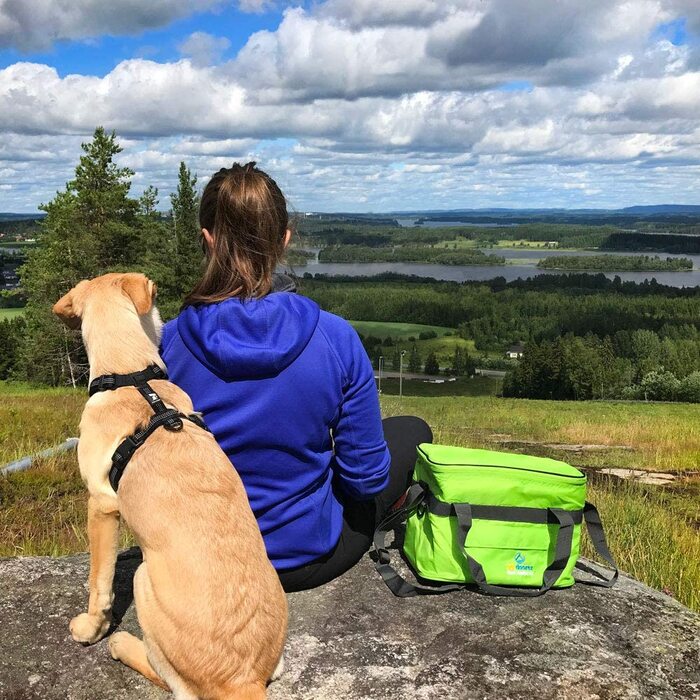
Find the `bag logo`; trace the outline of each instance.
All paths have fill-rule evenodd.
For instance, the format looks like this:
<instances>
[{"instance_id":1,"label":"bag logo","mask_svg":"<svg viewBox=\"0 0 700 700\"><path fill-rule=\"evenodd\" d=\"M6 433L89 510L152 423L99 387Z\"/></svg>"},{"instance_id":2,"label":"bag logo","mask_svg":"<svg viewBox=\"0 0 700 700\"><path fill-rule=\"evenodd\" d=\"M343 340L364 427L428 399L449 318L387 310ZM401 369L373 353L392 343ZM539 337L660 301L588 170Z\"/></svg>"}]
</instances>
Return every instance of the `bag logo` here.
<instances>
[{"instance_id":1,"label":"bag logo","mask_svg":"<svg viewBox=\"0 0 700 700\"><path fill-rule=\"evenodd\" d=\"M507 566L507 574L517 576L528 576L534 572L534 566L526 564L526 557L521 552L517 552L512 561Z\"/></svg>"}]
</instances>

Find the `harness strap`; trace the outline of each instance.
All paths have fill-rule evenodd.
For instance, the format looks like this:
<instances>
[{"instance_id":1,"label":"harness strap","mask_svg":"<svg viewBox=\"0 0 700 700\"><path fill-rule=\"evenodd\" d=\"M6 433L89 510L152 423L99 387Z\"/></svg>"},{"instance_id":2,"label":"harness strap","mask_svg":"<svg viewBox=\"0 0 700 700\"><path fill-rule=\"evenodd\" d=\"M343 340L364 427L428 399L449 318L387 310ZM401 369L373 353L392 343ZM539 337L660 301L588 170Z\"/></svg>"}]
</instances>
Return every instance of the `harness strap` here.
<instances>
[{"instance_id":1,"label":"harness strap","mask_svg":"<svg viewBox=\"0 0 700 700\"><path fill-rule=\"evenodd\" d=\"M208 428L200 415L195 413L186 415L173 408L167 408L158 394L149 384L149 380L168 378L166 374L158 365L154 364L141 371L124 375L102 375L91 382L89 389L90 396L98 392L118 389L124 387L135 387L148 403L154 413L146 426L130 435L117 447L112 457L112 465L109 472L109 482L115 492L130 460L136 451L157 428L162 427L171 432L179 432L184 428L183 419L191 422L208 432Z\"/></svg>"},{"instance_id":2,"label":"harness strap","mask_svg":"<svg viewBox=\"0 0 700 700\"><path fill-rule=\"evenodd\" d=\"M137 386L145 384L150 380L164 379L168 379L167 373L162 368L154 363L143 370L134 373L121 375L117 374L113 374L103 375L93 380L89 386L89 396L102 391L113 390L127 386Z\"/></svg>"}]
</instances>

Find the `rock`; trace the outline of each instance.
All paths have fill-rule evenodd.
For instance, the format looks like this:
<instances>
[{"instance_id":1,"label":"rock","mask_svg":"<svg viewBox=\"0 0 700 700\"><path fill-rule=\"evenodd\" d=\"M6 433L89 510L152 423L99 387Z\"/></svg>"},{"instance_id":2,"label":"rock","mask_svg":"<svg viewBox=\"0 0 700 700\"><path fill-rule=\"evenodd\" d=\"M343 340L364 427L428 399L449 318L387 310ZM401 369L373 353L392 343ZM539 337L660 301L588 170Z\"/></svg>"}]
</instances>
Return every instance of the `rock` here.
<instances>
[{"instance_id":1,"label":"rock","mask_svg":"<svg viewBox=\"0 0 700 700\"><path fill-rule=\"evenodd\" d=\"M663 486L670 484L678 479L677 475L669 473L657 472L620 468L605 468L597 471L600 474L616 477L620 479L635 481L642 484Z\"/></svg>"},{"instance_id":2,"label":"rock","mask_svg":"<svg viewBox=\"0 0 700 700\"><path fill-rule=\"evenodd\" d=\"M286 651L286 671L282 679L269 687L270 700L450 700L535 698L539 700L644 699L665 700L700 697L700 617L668 597L624 576L612 590L580 585L532 599L494 598L470 592L401 600L391 596L366 557L342 578L317 590L290 595L290 628ZM86 605L87 554L60 558L31 557L0 560L0 699L11 700L159 700L168 696L131 670L110 659L105 640L92 647L81 647L70 639L67 622ZM132 602L131 579L141 557L135 548L120 555L115 586L115 613L119 628L139 631Z\"/></svg>"}]
</instances>

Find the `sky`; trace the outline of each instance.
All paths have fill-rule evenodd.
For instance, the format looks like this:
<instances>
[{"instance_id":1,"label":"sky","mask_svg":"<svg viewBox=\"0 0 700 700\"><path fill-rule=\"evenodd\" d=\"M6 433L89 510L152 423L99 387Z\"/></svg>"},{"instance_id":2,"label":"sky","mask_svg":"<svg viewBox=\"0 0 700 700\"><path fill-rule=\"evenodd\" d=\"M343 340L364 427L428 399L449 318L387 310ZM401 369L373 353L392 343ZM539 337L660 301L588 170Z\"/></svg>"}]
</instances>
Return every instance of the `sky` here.
<instances>
[{"instance_id":1,"label":"sky","mask_svg":"<svg viewBox=\"0 0 700 700\"><path fill-rule=\"evenodd\" d=\"M168 208L180 161L185 161L203 184L217 169L253 159L275 178L296 211L376 211L500 207L616 208L637 204L700 204L700 0L331 0L297 3L268 0L0 0L0 211L33 212L71 178L83 143L98 125L116 131L123 150L117 161L135 171L132 191L136 196L149 184L159 188L161 209Z\"/></svg>"}]
</instances>

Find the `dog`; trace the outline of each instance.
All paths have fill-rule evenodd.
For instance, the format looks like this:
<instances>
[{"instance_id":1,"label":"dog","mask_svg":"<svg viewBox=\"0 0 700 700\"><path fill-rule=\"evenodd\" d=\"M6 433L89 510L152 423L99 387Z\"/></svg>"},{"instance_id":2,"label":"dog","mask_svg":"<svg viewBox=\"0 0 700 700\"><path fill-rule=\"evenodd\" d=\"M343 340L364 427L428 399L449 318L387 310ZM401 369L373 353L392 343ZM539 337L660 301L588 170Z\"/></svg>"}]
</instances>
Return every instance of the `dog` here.
<instances>
[{"instance_id":1,"label":"dog","mask_svg":"<svg viewBox=\"0 0 700 700\"><path fill-rule=\"evenodd\" d=\"M110 655L172 693L177 700L255 700L266 697L266 684L280 675L287 622L287 601L279 579L266 554L263 540L238 474L211 434L187 418L194 411L189 395L164 378L148 383L167 408L174 408L184 417L178 433L159 426L132 455L115 492L109 477L114 451L126 438L149 423L155 411L134 385L97 393L89 397L80 420L79 470L88 490L88 526L90 562L88 610L70 622L71 637L83 644L93 644L106 635L111 627L112 587L117 553L120 516L130 526L143 552L144 560L134 576L134 598L144 641L122 630L109 637ZM164 370L157 348L162 323L154 302L157 286L143 274L110 274L81 282L54 304L53 312L72 329L80 326L90 365L90 380L108 374L129 375L154 364Z\"/></svg>"}]
</instances>

